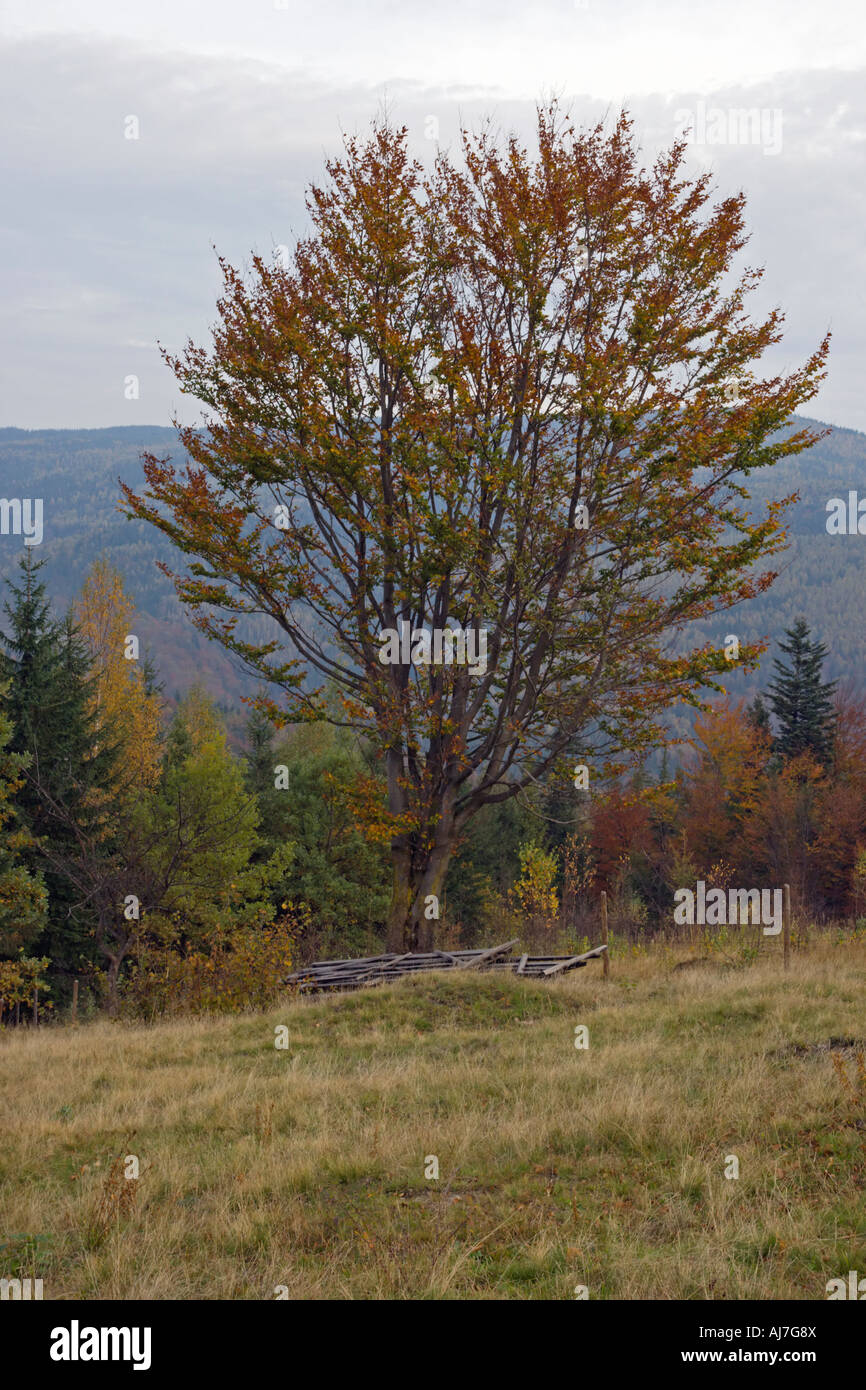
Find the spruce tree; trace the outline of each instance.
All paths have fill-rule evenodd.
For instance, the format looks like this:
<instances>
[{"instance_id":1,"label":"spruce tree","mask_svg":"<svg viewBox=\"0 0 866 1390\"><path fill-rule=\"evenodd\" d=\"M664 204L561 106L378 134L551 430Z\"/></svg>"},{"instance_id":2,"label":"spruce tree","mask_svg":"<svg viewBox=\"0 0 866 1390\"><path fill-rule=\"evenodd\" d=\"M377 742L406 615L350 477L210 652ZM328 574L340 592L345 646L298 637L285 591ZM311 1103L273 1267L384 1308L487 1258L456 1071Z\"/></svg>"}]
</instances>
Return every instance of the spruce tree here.
<instances>
[{"instance_id":1,"label":"spruce tree","mask_svg":"<svg viewBox=\"0 0 866 1390\"><path fill-rule=\"evenodd\" d=\"M256 799L259 810L259 833L261 844L256 858L263 860L269 856L280 842L286 800L289 793L285 790L277 790L275 783L275 767L282 761L275 753L273 725L263 713L254 707L246 723L245 782L247 789Z\"/></svg>"},{"instance_id":2,"label":"spruce tree","mask_svg":"<svg viewBox=\"0 0 866 1390\"><path fill-rule=\"evenodd\" d=\"M45 926L46 892L40 877L31 873L21 861L22 852L31 846L30 835L22 828L13 798L22 785L26 758L10 752L7 747L11 733L10 721L0 705L0 958L12 956L39 936ZM6 695L6 687L0 687L0 701Z\"/></svg>"},{"instance_id":3,"label":"spruce tree","mask_svg":"<svg viewBox=\"0 0 866 1390\"><path fill-rule=\"evenodd\" d=\"M7 633L0 635L0 677L9 683L4 707L11 726L9 751L27 759L15 801L22 820L33 839L33 846L22 854L23 862L32 873L42 871L49 898L48 920L35 948L52 959L53 970L69 977L94 956L91 916L78 905L72 883L44 858L46 846L73 855L77 826L90 831L97 818L104 818L117 754L115 745L96 736L91 701L93 679L88 656L70 616L60 623L54 619L39 572L43 564L28 547L21 563L20 583L8 582L11 600L6 602Z\"/></svg>"},{"instance_id":4,"label":"spruce tree","mask_svg":"<svg viewBox=\"0 0 866 1390\"><path fill-rule=\"evenodd\" d=\"M250 791L258 794L273 788L275 760L273 746L273 726L264 714L254 707L246 723L246 781Z\"/></svg>"},{"instance_id":5,"label":"spruce tree","mask_svg":"<svg viewBox=\"0 0 866 1390\"><path fill-rule=\"evenodd\" d=\"M767 698L778 727L773 749L785 761L804 753L811 753L819 763L828 764L833 752L835 717L832 698L837 682L824 683L821 679L823 664L828 651L823 644L811 640L805 618L799 617L785 635L790 640L779 642L781 650L790 660L786 663L778 658L773 660L777 675L768 688Z\"/></svg>"},{"instance_id":6,"label":"spruce tree","mask_svg":"<svg viewBox=\"0 0 866 1390\"><path fill-rule=\"evenodd\" d=\"M746 709L746 718L754 729L759 733L771 736L771 727L769 713L760 692Z\"/></svg>"}]
</instances>

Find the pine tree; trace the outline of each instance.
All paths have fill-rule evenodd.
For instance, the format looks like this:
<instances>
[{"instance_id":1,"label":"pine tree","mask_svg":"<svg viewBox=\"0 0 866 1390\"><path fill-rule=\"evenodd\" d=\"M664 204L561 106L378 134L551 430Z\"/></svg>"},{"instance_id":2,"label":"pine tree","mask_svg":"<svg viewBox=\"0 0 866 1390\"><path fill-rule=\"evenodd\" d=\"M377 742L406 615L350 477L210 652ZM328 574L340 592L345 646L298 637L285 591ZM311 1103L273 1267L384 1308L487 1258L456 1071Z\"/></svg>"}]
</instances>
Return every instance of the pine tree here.
<instances>
[{"instance_id":1,"label":"pine tree","mask_svg":"<svg viewBox=\"0 0 866 1390\"><path fill-rule=\"evenodd\" d=\"M275 760L273 748L273 726L264 714L254 707L246 725L246 781L250 791L260 795L274 786L274 772Z\"/></svg>"},{"instance_id":2,"label":"pine tree","mask_svg":"<svg viewBox=\"0 0 866 1390\"><path fill-rule=\"evenodd\" d=\"M30 837L22 827L12 798L23 782L22 770L27 759L8 751L7 746L11 733L11 724L5 713L0 708L0 958L10 956L38 937L45 924L46 892L40 877L33 875L21 861L21 851L30 846ZM0 691L0 699L7 692L4 686Z\"/></svg>"},{"instance_id":3,"label":"pine tree","mask_svg":"<svg viewBox=\"0 0 866 1390\"><path fill-rule=\"evenodd\" d=\"M824 645L811 639L805 618L799 617L785 635L789 640L779 644L782 651L790 659L788 664L778 659L773 660L777 675L769 685L767 697L778 727L773 749L785 761L804 753L811 753L819 763L827 765L832 757L835 723L833 696L837 682L823 683L821 679L823 664L827 651Z\"/></svg>"},{"instance_id":4,"label":"pine tree","mask_svg":"<svg viewBox=\"0 0 866 1390\"><path fill-rule=\"evenodd\" d=\"M759 692L751 704L747 706L745 713L748 721L757 732L771 738L771 728L769 712Z\"/></svg>"},{"instance_id":5,"label":"pine tree","mask_svg":"<svg viewBox=\"0 0 866 1390\"><path fill-rule=\"evenodd\" d=\"M261 844L256 859L265 860L283 839L283 823L286 798L291 793L275 788L275 769L282 759L275 751L273 724L255 707L246 723L245 784L248 792L256 798L260 816L259 833Z\"/></svg>"},{"instance_id":6,"label":"pine tree","mask_svg":"<svg viewBox=\"0 0 866 1390\"><path fill-rule=\"evenodd\" d=\"M9 632L0 635L0 676L9 682L5 708L11 728L9 751L26 759L22 784L15 795L16 806L33 842L21 859L32 874L42 871L49 898L48 922L36 945L38 952L51 958L54 970L71 977L94 955L90 915L78 905L71 883L45 857L46 848L72 853L78 827L87 828L106 816L106 790L111 784L117 749L109 739L96 737L93 708L94 682L90 660L70 615L60 623L54 619L39 572L45 561L36 560L28 547L21 563L21 583L8 582L11 598L4 606Z\"/></svg>"},{"instance_id":7,"label":"pine tree","mask_svg":"<svg viewBox=\"0 0 866 1390\"><path fill-rule=\"evenodd\" d=\"M160 680L158 670L155 659L149 647L145 651L142 663L142 670L145 696L157 698L161 701L164 695L165 687L164 681Z\"/></svg>"}]
</instances>

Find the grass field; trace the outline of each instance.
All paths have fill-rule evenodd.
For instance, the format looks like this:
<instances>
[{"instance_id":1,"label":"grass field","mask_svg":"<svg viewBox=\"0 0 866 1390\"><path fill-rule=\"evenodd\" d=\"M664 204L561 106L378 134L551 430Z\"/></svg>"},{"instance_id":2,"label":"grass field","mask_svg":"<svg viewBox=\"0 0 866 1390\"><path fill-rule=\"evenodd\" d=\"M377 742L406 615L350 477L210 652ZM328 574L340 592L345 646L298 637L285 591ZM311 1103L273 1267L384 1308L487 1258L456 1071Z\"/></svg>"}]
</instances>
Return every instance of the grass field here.
<instances>
[{"instance_id":1,"label":"grass field","mask_svg":"<svg viewBox=\"0 0 866 1390\"><path fill-rule=\"evenodd\" d=\"M273 1299L281 1288L292 1298L572 1299L583 1285L591 1299L824 1299L827 1280L866 1266L866 1072L849 1042L866 1037L866 943L823 941L797 953L786 976L775 951L750 966L683 963L688 953L661 949L614 958L610 982L595 965L549 985L504 976L438 973L331 999L289 999L270 1013L135 1026L107 1022L1 1034L0 1277L42 1277L45 1298ZM140 1178L123 1176L125 1155L139 1158ZM577 1025L588 1026L589 1048L575 1048ZM277 1026L287 1026L287 1048L274 1047ZM732 1154L739 1161L739 1179L724 1176Z\"/></svg>"}]
</instances>

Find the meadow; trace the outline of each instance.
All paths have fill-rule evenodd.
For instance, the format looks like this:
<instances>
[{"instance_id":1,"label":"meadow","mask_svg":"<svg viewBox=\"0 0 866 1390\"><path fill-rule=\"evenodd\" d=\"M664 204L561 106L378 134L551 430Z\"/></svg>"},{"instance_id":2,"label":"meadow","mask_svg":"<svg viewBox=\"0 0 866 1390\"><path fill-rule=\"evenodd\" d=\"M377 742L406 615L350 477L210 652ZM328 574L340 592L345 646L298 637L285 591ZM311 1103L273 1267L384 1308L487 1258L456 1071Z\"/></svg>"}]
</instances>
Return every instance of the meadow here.
<instances>
[{"instance_id":1,"label":"meadow","mask_svg":"<svg viewBox=\"0 0 866 1390\"><path fill-rule=\"evenodd\" d=\"M42 1278L45 1299L575 1299L695 1299L824 1300L827 1280L866 1269L865 940L839 931L800 945L785 973L776 941L754 962L691 948L618 946L607 982L596 964L548 985L503 974L437 973L336 997L283 999L267 1012L137 1024L105 1021L0 1032L0 1276Z\"/></svg>"}]
</instances>

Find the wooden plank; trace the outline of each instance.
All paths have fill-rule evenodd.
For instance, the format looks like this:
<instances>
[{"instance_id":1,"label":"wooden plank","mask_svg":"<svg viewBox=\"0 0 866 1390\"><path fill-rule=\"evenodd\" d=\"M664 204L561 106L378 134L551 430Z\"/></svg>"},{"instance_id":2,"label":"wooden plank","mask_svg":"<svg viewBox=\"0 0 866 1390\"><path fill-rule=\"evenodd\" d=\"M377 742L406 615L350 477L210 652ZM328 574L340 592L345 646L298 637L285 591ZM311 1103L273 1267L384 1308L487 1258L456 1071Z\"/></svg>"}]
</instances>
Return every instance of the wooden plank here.
<instances>
[{"instance_id":1,"label":"wooden plank","mask_svg":"<svg viewBox=\"0 0 866 1390\"><path fill-rule=\"evenodd\" d=\"M468 962L464 968L473 968L481 964L485 961L491 959L506 952L519 942L519 937L508 942L481 952L472 960Z\"/></svg>"},{"instance_id":2,"label":"wooden plank","mask_svg":"<svg viewBox=\"0 0 866 1390\"><path fill-rule=\"evenodd\" d=\"M332 969L343 967L353 968L359 965L366 965L397 959L397 953L387 953L379 956L356 958L344 958L311 962L305 969L309 971L319 969Z\"/></svg>"},{"instance_id":3,"label":"wooden plank","mask_svg":"<svg viewBox=\"0 0 866 1390\"><path fill-rule=\"evenodd\" d=\"M346 980L356 978L359 972L368 973L387 968L410 957L412 952L399 956L393 954L380 957L358 958L354 960L327 962L317 962L285 978L284 984L300 980L335 981Z\"/></svg>"},{"instance_id":4,"label":"wooden plank","mask_svg":"<svg viewBox=\"0 0 866 1390\"><path fill-rule=\"evenodd\" d=\"M545 977L558 973L568 968L573 967L604 954L607 950L607 945L601 945L588 952L569 958L564 958L554 965L546 968L542 972Z\"/></svg>"},{"instance_id":5,"label":"wooden plank","mask_svg":"<svg viewBox=\"0 0 866 1390\"><path fill-rule=\"evenodd\" d=\"M527 953L521 956L520 960L515 973L519 974L523 974L525 970L526 964L529 958Z\"/></svg>"}]
</instances>

